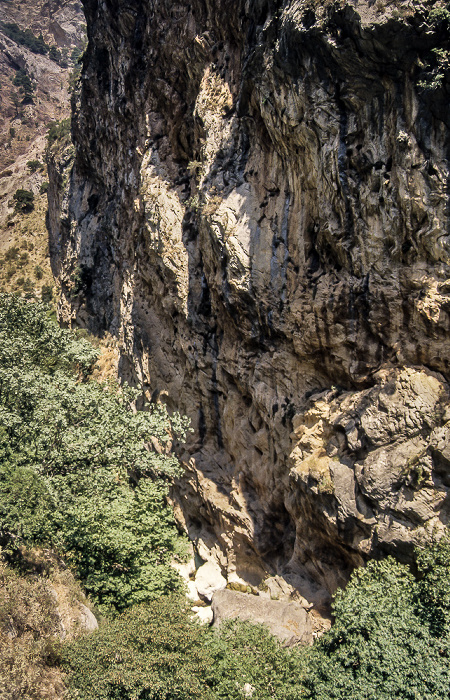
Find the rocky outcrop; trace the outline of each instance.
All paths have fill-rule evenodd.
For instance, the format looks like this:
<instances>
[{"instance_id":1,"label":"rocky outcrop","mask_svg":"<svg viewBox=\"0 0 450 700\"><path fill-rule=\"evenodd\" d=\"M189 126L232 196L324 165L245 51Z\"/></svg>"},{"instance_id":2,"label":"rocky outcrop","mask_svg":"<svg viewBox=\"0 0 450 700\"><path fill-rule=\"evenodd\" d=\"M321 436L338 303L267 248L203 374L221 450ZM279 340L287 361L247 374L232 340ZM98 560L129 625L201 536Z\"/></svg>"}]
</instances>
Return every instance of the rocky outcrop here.
<instances>
[{"instance_id":1,"label":"rocky outcrop","mask_svg":"<svg viewBox=\"0 0 450 700\"><path fill-rule=\"evenodd\" d=\"M54 267L63 289L60 311L61 320L116 334L121 347L120 375L142 384L146 392L189 415L194 430L183 453L187 476L173 489L176 511L204 559L215 559L230 583L257 586L270 575L322 610L331 594L365 558L393 552L407 560L415 546L446 526L449 512L448 388L450 283L448 210L449 142L446 82L427 90L425 76L432 46L447 44L445 31L430 19L428 7L412 2L398 9L394 3L326 2L253 0L200 2L84 1L90 39L73 127L75 161L67 196L55 195L49 205Z\"/></svg>"},{"instance_id":2,"label":"rocky outcrop","mask_svg":"<svg viewBox=\"0 0 450 700\"><path fill-rule=\"evenodd\" d=\"M306 645L312 643L313 637L312 624L307 612L298 603L290 602L275 601L259 597L249 596L245 594L225 589L214 593L212 608L214 616L214 624L218 625L225 619L237 618L267 625L271 633L278 637L287 646L292 646L297 644Z\"/></svg>"}]
</instances>

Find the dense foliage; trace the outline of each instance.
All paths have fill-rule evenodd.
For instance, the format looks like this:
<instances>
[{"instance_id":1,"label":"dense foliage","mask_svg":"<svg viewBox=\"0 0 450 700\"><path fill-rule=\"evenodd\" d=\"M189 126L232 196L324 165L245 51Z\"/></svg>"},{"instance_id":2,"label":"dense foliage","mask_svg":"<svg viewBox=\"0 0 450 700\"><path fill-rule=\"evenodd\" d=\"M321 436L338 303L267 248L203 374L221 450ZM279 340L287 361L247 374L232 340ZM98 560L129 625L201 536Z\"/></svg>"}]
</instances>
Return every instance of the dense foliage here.
<instances>
[{"instance_id":1,"label":"dense foliage","mask_svg":"<svg viewBox=\"0 0 450 700\"><path fill-rule=\"evenodd\" d=\"M169 448L175 434L182 435L186 426L178 415L170 417L162 405L147 406L148 411L136 411L133 405L140 392L127 387L87 380L97 357L97 350L89 343L58 327L43 304L34 304L14 296L0 295L0 531L3 540L10 548L21 542L56 546L74 564L86 588L98 605L120 609L171 591L179 585L177 576L169 563L180 548L180 540L166 498L166 478L179 473L180 467Z\"/></svg>"},{"instance_id":2,"label":"dense foliage","mask_svg":"<svg viewBox=\"0 0 450 700\"><path fill-rule=\"evenodd\" d=\"M445 537L441 542L418 553L420 577L417 581L407 567L390 558L355 571L346 589L336 595L334 606L335 621L332 629L309 649L285 649L263 626L235 621L224 622L218 630L202 630L189 619L188 612L177 599L164 598L147 606L132 609L90 637L78 641L66 649L66 663L72 690L80 700L181 700L198 697L217 700L243 700L246 696L256 700L394 700L443 700L450 697L448 614L450 585L450 543Z\"/></svg>"},{"instance_id":3,"label":"dense foliage","mask_svg":"<svg viewBox=\"0 0 450 700\"><path fill-rule=\"evenodd\" d=\"M34 209L34 195L32 191L22 189L18 189L13 196L13 199L15 203L15 211L23 213L28 213Z\"/></svg>"},{"instance_id":4,"label":"dense foliage","mask_svg":"<svg viewBox=\"0 0 450 700\"><path fill-rule=\"evenodd\" d=\"M448 2L443 5L437 6L426 12L425 17L429 36L433 37L434 46L428 51L423 60L418 59L417 63L418 75L419 75L418 86L423 89L434 91L442 88L449 78L450 70L450 3Z\"/></svg>"},{"instance_id":5,"label":"dense foliage","mask_svg":"<svg viewBox=\"0 0 450 700\"><path fill-rule=\"evenodd\" d=\"M439 628L438 634L434 637L423 613L427 608L427 615L434 617L428 594L429 586L424 583L417 584L407 567L390 558L380 562L371 562L366 568L356 571L346 589L337 593L334 605L335 622L331 630L315 646L306 683L308 690L307 697L316 700L326 700L350 698L357 700L390 700L397 698L404 700L437 700L449 697L448 640L445 627ZM437 574L441 586L449 586L449 549L442 544L441 553L446 559L448 565ZM423 593L428 597L424 607Z\"/></svg>"},{"instance_id":6,"label":"dense foliage","mask_svg":"<svg viewBox=\"0 0 450 700\"><path fill-rule=\"evenodd\" d=\"M60 121L55 122L51 122L48 128L47 136L48 146L50 146L57 141L62 140L70 134L71 124L71 117Z\"/></svg>"},{"instance_id":7,"label":"dense foliage","mask_svg":"<svg viewBox=\"0 0 450 700\"><path fill-rule=\"evenodd\" d=\"M22 98L22 104L32 104L35 95L34 91L35 87L34 83L26 70L27 69L20 69L15 72L14 78L12 80L14 86L19 88L19 93Z\"/></svg>"},{"instance_id":8,"label":"dense foliage","mask_svg":"<svg viewBox=\"0 0 450 700\"><path fill-rule=\"evenodd\" d=\"M70 695L78 700L228 700L388 700L440 700L450 697L450 538L418 551L414 577L408 567L388 558L355 571L346 589L335 596L333 628L308 650L286 649L262 626L230 620L217 630L204 629L192 621L190 611L176 592L180 585L170 562L183 549L166 500L167 480L181 470L170 449L175 434L183 435L186 425L178 415L170 417L161 405L147 406L147 411L134 410L139 391L89 379L99 351L86 340L55 325L47 306L0 294L0 544L11 563L24 545L50 545L74 566L85 588L102 611L115 614L95 633L64 645L63 660ZM4 566L0 571L0 691L8 698L44 698L47 679L56 675L54 647L58 619L47 587L35 580L20 579Z\"/></svg>"},{"instance_id":9,"label":"dense foliage","mask_svg":"<svg viewBox=\"0 0 450 700\"><path fill-rule=\"evenodd\" d=\"M69 672L72 691L79 700L112 700L116 698L127 700L240 700L250 693L255 700L296 700L301 692L301 655L299 651L285 649L263 626L231 621L222 624L218 632L202 628L191 620L188 609L178 598L168 597L145 606L138 606L126 612L113 622L88 638L80 639L66 649L66 667Z\"/></svg>"},{"instance_id":10,"label":"dense foliage","mask_svg":"<svg viewBox=\"0 0 450 700\"><path fill-rule=\"evenodd\" d=\"M15 22L1 22L0 27L4 34L16 43L24 46L35 54L46 55L53 61L64 67L68 67L67 54L67 50L60 51L56 46L47 44L41 33L37 38L30 29L23 30Z\"/></svg>"}]
</instances>

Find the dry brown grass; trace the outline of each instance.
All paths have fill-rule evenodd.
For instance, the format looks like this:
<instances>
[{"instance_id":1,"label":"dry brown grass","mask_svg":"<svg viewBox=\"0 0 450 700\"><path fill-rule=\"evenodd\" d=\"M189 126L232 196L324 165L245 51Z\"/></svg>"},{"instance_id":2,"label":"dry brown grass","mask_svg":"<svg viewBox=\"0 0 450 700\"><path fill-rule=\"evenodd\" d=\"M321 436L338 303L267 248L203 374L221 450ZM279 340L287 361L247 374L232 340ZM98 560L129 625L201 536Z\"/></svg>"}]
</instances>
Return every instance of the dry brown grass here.
<instances>
[{"instance_id":1,"label":"dry brown grass","mask_svg":"<svg viewBox=\"0 0 450 700\"><path fill-rule=\"evenodd\" d=\"M20 576L0 561L0 697L4 700L58 700L63 697L65 690L62 673L56 666L58 652L60 624L55 602L49 583L41 577L28 577Z\"/></svg>"}]
</instances>

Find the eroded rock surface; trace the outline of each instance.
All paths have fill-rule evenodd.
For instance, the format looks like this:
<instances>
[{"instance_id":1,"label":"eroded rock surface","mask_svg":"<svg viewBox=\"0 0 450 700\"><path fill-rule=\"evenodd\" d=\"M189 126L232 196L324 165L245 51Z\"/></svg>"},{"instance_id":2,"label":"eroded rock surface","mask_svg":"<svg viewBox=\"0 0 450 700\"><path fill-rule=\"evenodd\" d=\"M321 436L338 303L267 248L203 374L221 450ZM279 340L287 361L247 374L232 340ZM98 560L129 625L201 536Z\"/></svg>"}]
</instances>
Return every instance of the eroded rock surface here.
<instances>
[{"instance_id":1,"label":"eroded rock surface","mask_svg":"<svg viewBox=\"0 0 450 700\"><path fill-rule=\"evenodd\" d=\"M89 36L81 96L74 119L75 163L67 193L56 192L58 162L51 163L50 237L54 271L62 284L61 319L117 335L121 349L120 374L190 416L194 430L185 450L186 477L173 490L177 513L204 559L215 559L228 581L256 587L269 575L280 575L286 590L323 610L331 594L365 558L391 552L408 559L414 545L428 539L447 523L450 456L448 398L450 280L448 211L449 141L446 87L430 90L418 87L432 47L441 41L429 21L429 6L412 2L399 13L393 2L382 13L369 1L311 3L305 0L214 2L84 0Z\"/></svg>"},{"instance_id":2,"label":"eroded rock surface","mask_svg":"<svg viewBox=\"0 0 450 700\"><path fill-rule=\"evenodd\" d=\"M287 646L292 646L296 644L307 645L312 643L313 637L312 623L307 612L298 603L277 601L270 600L225 589L217 592L213 595L212 607L214 618L213 625L218 625L225 619L237 618L255 623L265 624L269 629L271 633L278 637Z\"/></svg>"}]
</instances>

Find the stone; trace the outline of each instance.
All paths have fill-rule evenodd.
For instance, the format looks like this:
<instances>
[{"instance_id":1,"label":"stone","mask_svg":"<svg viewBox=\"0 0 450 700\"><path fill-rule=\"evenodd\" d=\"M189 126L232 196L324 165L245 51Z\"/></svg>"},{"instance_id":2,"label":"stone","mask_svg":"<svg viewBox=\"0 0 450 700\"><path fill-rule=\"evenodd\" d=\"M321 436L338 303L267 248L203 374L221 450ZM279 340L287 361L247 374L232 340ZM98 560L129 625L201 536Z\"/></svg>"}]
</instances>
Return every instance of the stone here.
<instances>
[{"instance_id":1,"label":"stone","mask_svg":"<svg viewBox=\"0 0 450 700\"><path fill-rule=\"evenodd\" d=\"M81 629L87 632L92 632L98 629L98 622L95 616L89 608L82 603L78 603L77 607L79 611L79 622Z\"/></svg>"},{"instance_id":2,"label":"stone","mask_svg":"<svg viewBox=\"0 0 450 700\"><path fill-rule=\"evenodd\" d=\"M227 581L222 575L220 567L215 562L207 562L198 568L195 578L195 585L199 596L211 602L214 592L226 587Z\"/></svg>"},{"instance_id":3,"label":"stone","mask_svg":"<svg viewBox=\"0 0 450 700\"><path fill-rule=\"evenodd\" d=\"M213 621L213 612L211 606L193 606L191 610L195 613L194 617L199 620L201 624L206 625L210 625Z\"/></svg>"},{"instance_id":4,"label":"stone","mask_svg":"<svg viewBox=\"0 0 450 700\"><path fill-rule=\"evenodd\" d=\"M307 645L312 643L312 636L313 630L311 621L306 610L296 602L269 600L259 597L224 589L214 593L212 604L212 609L214 617L214 626L218 626L223 620L236 618L266 625L271 633L279 638L285 646L292 646L296 644Z\"/></svg>"}]
</instances>

